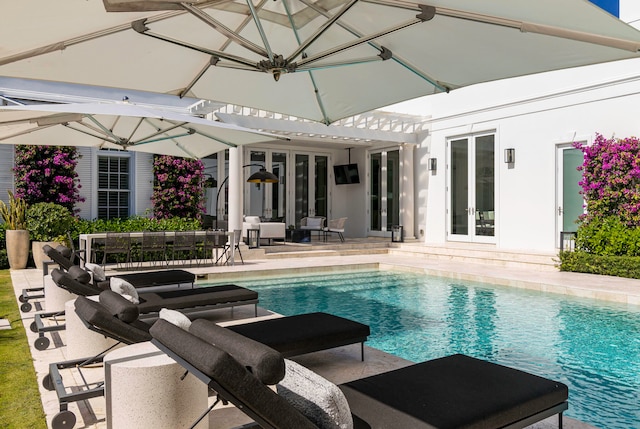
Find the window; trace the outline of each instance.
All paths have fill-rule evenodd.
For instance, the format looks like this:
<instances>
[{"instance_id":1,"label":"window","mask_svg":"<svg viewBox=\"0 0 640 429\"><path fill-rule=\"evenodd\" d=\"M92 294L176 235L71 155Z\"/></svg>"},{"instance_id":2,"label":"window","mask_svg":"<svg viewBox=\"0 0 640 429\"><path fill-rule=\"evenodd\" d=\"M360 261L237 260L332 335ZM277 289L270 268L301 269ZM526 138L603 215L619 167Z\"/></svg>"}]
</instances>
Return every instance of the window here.
<instances>
[{"instance_id":1,"label":"window","mask_svg":"<svg viewBox=\"0 0 640 429\"><path fill-rule=\"evenodd\" d=\"M129 157L115 156L98 156L98 219L125 218L129 216L130 198L130 161Z\"/></svg>"}]
</instances>

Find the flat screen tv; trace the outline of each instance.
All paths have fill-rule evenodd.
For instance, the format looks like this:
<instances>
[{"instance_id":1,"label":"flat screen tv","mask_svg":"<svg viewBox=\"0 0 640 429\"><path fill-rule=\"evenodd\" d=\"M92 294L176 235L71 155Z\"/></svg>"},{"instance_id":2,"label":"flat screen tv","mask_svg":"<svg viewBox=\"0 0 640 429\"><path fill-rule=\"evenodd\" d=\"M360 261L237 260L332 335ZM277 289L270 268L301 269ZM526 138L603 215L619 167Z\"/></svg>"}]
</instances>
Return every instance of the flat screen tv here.
<instances>
[{"instance_id":1,"label":"flat screen tv","mask_svg":"<svg viewBox=\"0 0 640 429\"><path fill-rule=\"evenodd\" d=\"M334 165L334 173L335 181L336 185L360 183L359 177L358 168L357 164L347 164L343 165Z\"/></svg>"}]
</instances>

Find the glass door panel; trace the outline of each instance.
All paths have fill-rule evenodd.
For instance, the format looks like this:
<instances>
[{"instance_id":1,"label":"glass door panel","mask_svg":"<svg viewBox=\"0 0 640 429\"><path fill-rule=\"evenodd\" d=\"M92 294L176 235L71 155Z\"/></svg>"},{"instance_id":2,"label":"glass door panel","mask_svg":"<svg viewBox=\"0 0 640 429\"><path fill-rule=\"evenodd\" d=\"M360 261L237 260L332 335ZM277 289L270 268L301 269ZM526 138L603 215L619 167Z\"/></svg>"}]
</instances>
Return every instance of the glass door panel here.
<instances>
[{"instance_id":1,"label":"glass door panel","mask_svg":"<svg viewBox=\"0 0 640 429\"><path fill-rule=\"evenodd\" d=\"M451 142L451 170L450 174L451 188L450 218L451 232L454 235L468 236L469 232L469 211L468 213L469 205L469 159L469 144L467 139L456 140Z\"/></svg>"},{"instance_id":2,"label":"glass door panel","mask_svg":"<svg viewBox=\"0 0 640 429\"><path fill-rule=\"evenodd\" d=\"M322 216L328 219L328 200L329 196L328 191L328 156L314 156L315 174L314 186L315 188L314 216Z\"/></svg>"},{"instance_id":3,"label":"glass door panel","mask_svg":"<svg viewBox=\"0 0 640 429\"><path fill-rule=\"evenodd\" d=\"M248 215L265 217L263 216L267 216L265 192L264 193L266 185L258 183L249 183L248 201L245 201L245 210ZM266 166L267 153L263 151L251 151L249 164L257 164L255 165L249 165L245 170L246 175L245 178L259 171L261 166Z\"/></svg>"},{"instance_id":4,"label":"glass door panel","mask_svg":"<svg viewBox=\"0 0 640 429\"><path fill-rule=\"evenodd\" d=\"M475 236L488 236L493 237L495 233L495 168L494 135L489 135L476 138L475 143Z\"/></svg>"},{"instance_id":5,"label":"glass door panel","mask_svg":"<svg viewBox=\"0 0 640 429\"><path fill-rule=\"evenodd\" d=\"M271 219L284 222L286 217L287 197L286 187L287 163L287 153L277 153L275 152L271 154L271 170L267 169L279 178L279 182L269 185L265 185L265 191L269 196L270 205L267 209Z\"/></svg>"},{"instance_id":6,"label":"glass door panel","mask_svg":"<svg viewBox=\"0 0 640 429\"><path fill-rule=\"evenodd\" d=\"M382 231L382 153L372 153L370 157L370 178L371 176L370 185L370 231Z\"/></svg>"},{"instance_id":7,"label":"glass door panel","mask_svg":"<svg viewBox=\"0 0 640 429\"><path fill-rule=\"evenodd\" d=\"M400 225L400 178L399 174L400 166L400 154L398 150L387 152L387 161L386 184L387 193L386 204L386 230L390 232L393 225Z\"/></svg>"},{"instance_id":8,"label":"glass door panel","mask_svg":"<svg viewBox=\"0 0 640 429\"><path fill-rule=\"evenodd\" d=\"M295 154L295 201L294 205L295 215L295 222L297 226L301 219L309 215L309 155L299 154Z\"/></svg>"},{"instance_id":9,"label":"glass door panel","mask_svg":"<svg viewBox=\"0 0 640 429\"><path fill-rule=\"evenodd\" d=\"M576 232L578 226L577 221L584 212L584 202L579 183L582 179L582 173L578 169L583 163L584 159L582 151L566 144L557 147L557 175L556 179L557 197L557 212L556 235L558 238L556 244L560 246L560 232Z\"/></svg>"}]
</instances>

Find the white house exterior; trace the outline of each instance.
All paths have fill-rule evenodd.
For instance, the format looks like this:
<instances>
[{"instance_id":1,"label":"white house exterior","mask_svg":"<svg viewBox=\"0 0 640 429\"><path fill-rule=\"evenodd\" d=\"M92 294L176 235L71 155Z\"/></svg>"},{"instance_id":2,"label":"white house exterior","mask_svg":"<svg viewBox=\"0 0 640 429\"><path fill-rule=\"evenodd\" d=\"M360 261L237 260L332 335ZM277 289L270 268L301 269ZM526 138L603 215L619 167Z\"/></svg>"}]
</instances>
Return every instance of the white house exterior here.
<instances>
[{"instance_id":1,"label":"white house exterior","mask_svg":"<svg viewBox=\"0 0 640 429\"><path fill-rule=\"evenodd\" d=\"M523 249L552 252L558 248L560 232L575 229L575 220L582 210L575 168L580 162L579 151L572 148L573 141L591 143L597 134L621 137L640 135L640 60L629 60L472 86L383 109L397 113L374 112L326 126L279 115L227 107L218 112L223 120L290 136L291 141L248 146L205 160L206 171L221 184L231 172L229 196L221 196L216 214L226 215L225 200L232 218L246 213L285 220L289 225L308 215L322 215L328 218L349 217L345 236L360 237L375 235L389 236L391 225L403 225L405 234L427 244L446 245L453 242L484 243L499 249ZM152 187L151 156L142 153L110 152L81 148L82 157L78 170L86 202L79 206L82 218L104 217L104 205L98 201L105 162L123 163L129 188L124 190L128 214L148 214ZM622 21L640 24L640 7L634 0L602 1L606 6L618 8ZM280 183L259 187L242 181L258 167L246 164L260 164L279 175ZM360 183L336 185L333 165L358 164ZM0 146L0 187L12 188L12 177L8 172L14 148ZM207 213L216 215L215 188L207 191ZM507 148L515 158L511 163L504 162Z\"/></svg>"}]
</instances>

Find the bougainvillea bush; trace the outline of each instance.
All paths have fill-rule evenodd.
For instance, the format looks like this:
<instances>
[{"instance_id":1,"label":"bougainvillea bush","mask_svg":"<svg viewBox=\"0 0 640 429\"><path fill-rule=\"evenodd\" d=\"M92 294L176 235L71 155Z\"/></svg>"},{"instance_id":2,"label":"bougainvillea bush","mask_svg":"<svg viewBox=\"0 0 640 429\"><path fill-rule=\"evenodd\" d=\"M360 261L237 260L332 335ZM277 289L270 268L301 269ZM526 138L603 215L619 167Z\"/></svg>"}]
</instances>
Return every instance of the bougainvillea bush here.
<instances>
[{"instance_id":1,"label":"bougainvillea bush","mask_svg":"<svg viewBox=\"0 0 640 429\"><path fill-rule=\"evenodd\" d=\"M75 169L79 155L75 147L61 146L45 146L19 145L15 148L15 165L13 169L15 176L15 195L25 200L29 205L41 202L47 202L59 204L73 212L75 204L84 200L79 193L81 186Z\"/></svg>"},{"instance_id":2,"label":"bougainvillea bush","mask_svg":"<svg viewBox=\"0 0 640 429\"><path fill-rule=\"evenodd\" d=\"M165 219L175 217L180 217L190 219L200 219L204 210L204 190L202 185L204 178L203 174L204 168L202 161L164 155L155 155L153 168L154 178L154 187L152 196L153 212L154 217L158 219Z\"/></svg>"},{"instance_id":3,"label":"bougainvillea bush","mask_svg":"<svg viewBox=\"0 0 640 429\"><path fill-rule=\"evenodd\" d=\"M620 139L611 138L607 139L598 133L594 142L590 147L578 143L573 145L584 153L584 165L578 169L583 172L583 178L580 184L586 204L587 212L581 221L588 223L594 219L602 219L611 216L615 216L631 227L640 226L640 140L635 137Z\"/></svg>"}]
</instances>

